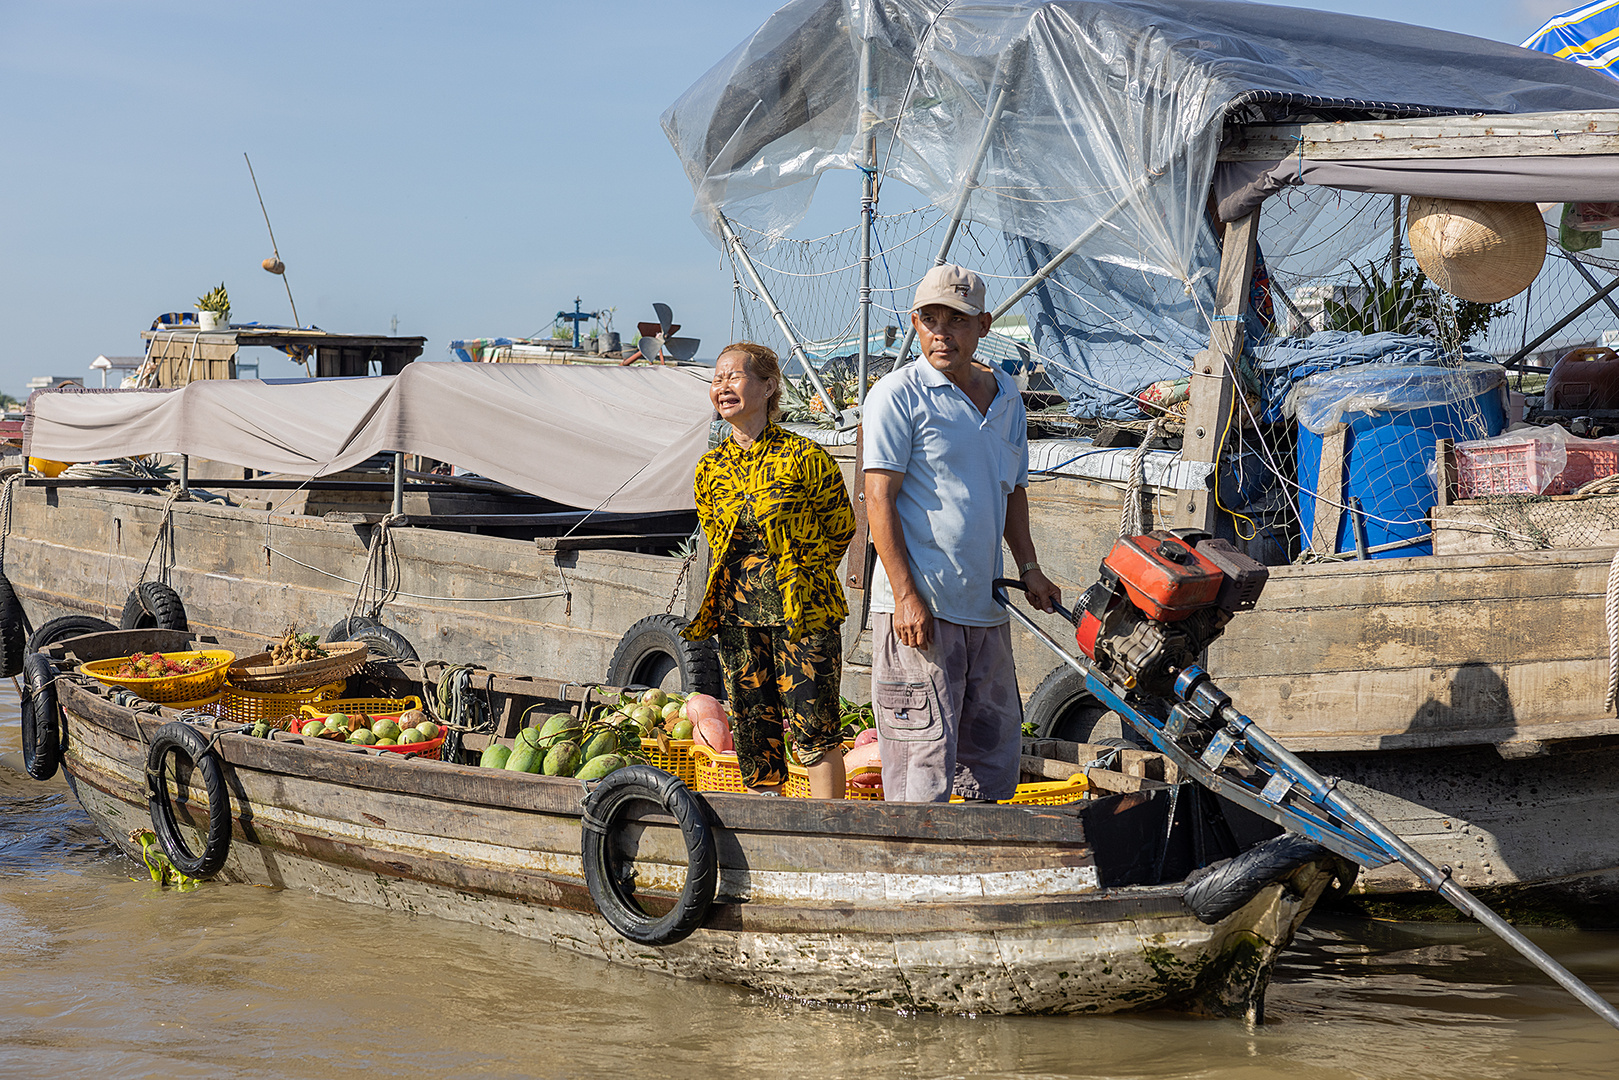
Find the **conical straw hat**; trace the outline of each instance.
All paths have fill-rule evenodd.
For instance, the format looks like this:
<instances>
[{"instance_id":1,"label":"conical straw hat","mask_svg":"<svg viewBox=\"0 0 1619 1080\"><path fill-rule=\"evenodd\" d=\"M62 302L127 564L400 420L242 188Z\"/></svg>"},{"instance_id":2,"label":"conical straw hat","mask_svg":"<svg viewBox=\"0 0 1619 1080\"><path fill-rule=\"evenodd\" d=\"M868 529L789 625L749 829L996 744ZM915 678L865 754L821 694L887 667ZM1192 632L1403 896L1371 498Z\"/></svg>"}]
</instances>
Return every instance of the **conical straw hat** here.
<instances>
[{"instance_id":1,"label":"conical straw hat","mask_svg":"<svg viewBox=\"0 0 1619 1080\"><path fill-rule=\"evenodd\" d=\"M1536 278L1545 258L1547 239L1544 223L1535 204L1475 201L1413 196L1408 202L1407 233L1412 252L1425 274L1440 288L1456 297L1480 303L1498 303L1522 292Z\"/></svg>"}]
</instances>

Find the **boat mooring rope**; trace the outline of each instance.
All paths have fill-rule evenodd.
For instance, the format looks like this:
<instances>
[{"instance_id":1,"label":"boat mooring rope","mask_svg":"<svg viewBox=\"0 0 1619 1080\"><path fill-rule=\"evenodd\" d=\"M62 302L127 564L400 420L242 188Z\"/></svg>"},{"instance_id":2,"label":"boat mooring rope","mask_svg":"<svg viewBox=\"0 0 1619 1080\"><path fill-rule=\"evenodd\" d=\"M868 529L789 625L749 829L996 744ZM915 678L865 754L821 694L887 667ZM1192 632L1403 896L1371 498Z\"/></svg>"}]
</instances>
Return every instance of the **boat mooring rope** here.
<instances>
[{"instance_id":1,"label":"boat mooring rope","mask_svg":"<svg viewBox=\"0 0 1619 1080\"><path fill-rule=\"evenodd\" d=\"M431 660L423 664L424 691L429 680L428 670L435 665L443 665L444 669L433 692L424 693L424 702L430 715L445 731L445 740L441 753L442 759L452 763L461 763L463 747L462 738L464 733L493 734L495 730L493 711L486 700L481 700L474 694L471 682L475 667L468 664L450 665L444 660Z\"/></svg>"},{"instance_id":2,"label":"boat mooring rope","mask_svg":"<svg viewBox=\"0 0 1619 1080\"><path fill-rule=\"evenodd\" d=\"M1606 711L1614 711L1619 703L1619 552L1616 553L1610 567L1607 582L1605 602L1605 617L1608 641L1609 659L1609 674L1606 704Z\"/></svg>"},{"instance_id":3,"label":"boat mooring rope","mask_svg":"<svg viewBox=\"0 0 1619 1080\"><path fill-rule=\"evenodd\" d=\"M1155 416L1149 422L1131 460L1129 476L1122 501L1119 531L1121 537L1135 536L1144 532L1146 512L1143 504L1146 484L1146 472L1145 465L1150 446L1157 434L1162 417Z\"/></svg>"}]
</instances>

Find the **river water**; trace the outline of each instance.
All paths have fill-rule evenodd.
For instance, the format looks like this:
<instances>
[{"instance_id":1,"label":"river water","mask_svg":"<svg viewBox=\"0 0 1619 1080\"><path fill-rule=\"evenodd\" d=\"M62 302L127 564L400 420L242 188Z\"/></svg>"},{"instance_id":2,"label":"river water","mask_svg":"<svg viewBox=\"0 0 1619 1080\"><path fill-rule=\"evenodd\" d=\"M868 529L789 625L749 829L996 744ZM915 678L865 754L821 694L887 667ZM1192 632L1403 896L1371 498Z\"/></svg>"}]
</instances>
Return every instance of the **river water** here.
<instances>
[{"instance_id":1,"label":"river water","mask_svg":"<svg viewBox=\"0 0 1619 1080\"><path fill-rule=\"evenodd\" d=\"M755 1077L799 1073L820 1078L958 1077L1213 1078L1571 1078L1619 1076L1619 1035L1476 925L1403 924L1315 917L1277 970L1262 1027L1161 1013L1095 1018L922 1016L805 1005L721 986L625 971L496 932L266 888L206 883L188 894L154 887L141 868L99 837L62 779L36 783L22 772L15 691L0 693L0 1076L11 1078L254 1077ZM1609 1000L1619 1000L1619 933L1535 931L1533 938Z\"/></svg>"}]
</instances>

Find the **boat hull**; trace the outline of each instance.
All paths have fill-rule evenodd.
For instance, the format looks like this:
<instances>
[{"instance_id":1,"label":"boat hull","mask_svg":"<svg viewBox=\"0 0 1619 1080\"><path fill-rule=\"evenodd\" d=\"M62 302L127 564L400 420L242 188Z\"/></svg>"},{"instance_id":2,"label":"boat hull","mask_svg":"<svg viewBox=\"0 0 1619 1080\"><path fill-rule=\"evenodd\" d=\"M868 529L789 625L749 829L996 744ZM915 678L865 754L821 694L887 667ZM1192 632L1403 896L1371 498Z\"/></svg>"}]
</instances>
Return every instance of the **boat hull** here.
<instances>
[{"instance_id":1,"label":"boat hull","mask_svg":"<svg viewBox=\"0 0 1619 1080\"><path fill-rule=\"evenodd\" d=\"M720 896L701 927L685 941L661 948L638 946L619 936L590 901L579 852L579 783L346 751L338 747L225 735L218 740L232 802L233 840L220 880L303 890L328 897L485 926L607 961L681 977L712 979L802 1000L963 1013L1102 1013L1169 1006L1218 1015L1257 1013L1274 960L1333 877L1330 860L1304 865L1213 925L1201 923L1184 902L1180 885L1101 887L1094 850L1076 834L1078 819L1001 807L942 808L827 803L838 829L789 835L777 800L707 795L721 858ZM145 745L165 717L130 714L63 680L70 781L98 830L130 854L139 855L132 833L151 826L145 795ZM684 847L671 819L650 815L631 826L638 834L637 881L678 889ZM206 799L186 768L172 789L182 834L194 845Z\"/></svg>"}]
</instances>

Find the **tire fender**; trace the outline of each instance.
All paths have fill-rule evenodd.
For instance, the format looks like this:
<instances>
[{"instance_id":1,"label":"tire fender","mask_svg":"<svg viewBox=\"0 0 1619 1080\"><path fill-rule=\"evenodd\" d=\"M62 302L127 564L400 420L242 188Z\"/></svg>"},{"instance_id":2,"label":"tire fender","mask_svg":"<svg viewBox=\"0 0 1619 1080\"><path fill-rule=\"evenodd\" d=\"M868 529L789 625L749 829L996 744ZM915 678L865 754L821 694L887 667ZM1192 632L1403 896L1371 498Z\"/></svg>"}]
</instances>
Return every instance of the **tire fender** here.
<instances>
[{"instance_id":1,"label":"tire fender","mask_svg":"<svg viewBox=\"0 0 1619 1080\"><path fill-rule=\"evenodd\" d=\"M712 641L690 642L681 636L681 632L688 624L688 620L671 614L658 614L639 620L628 629L617 646L608 667L606 683L616 686L654 684L662 679L654 673L661 668L664 674L678 669L682 692L698 692L720 697L724 696L723 681L717 651Z\"/></svg>"},{"instance_id":2,"label":"tire fender","mask_svg":"<svg viewBox=\"0 0 1619 1080\"><path fill-rule=\"evenodd\" d=\"M186 723L175 721L160 726L149 747L146 766L148 804L154 832L160 845L176 869L189 876L200 878L211 877L223 867L229 852L231 838L232 818L228 792L220 759L203 734ZM168 759L171 751L190 759L200 774L208 800L208 825L201 854L193 854L181 837L168 789Z\"/></svg>"},{"instance_id":3,"label":"tire fender","mask_svg":"<svg viewBox=\"0 0 1619 1080\"><path fill-rule=\"evenodd\" d=\"M0 677L11 678L22 673L29 627L26 614L7 577L0 570Z\"/></svg>"},{"instance_id":4,"label":"tire fender","mask_svg":"<svg viewBox=\"0 0 1619 1080\"><path fill-rule=\"evenodd\" d=\"M34 780L47 781L56 774L62 759L62 716L55 687L57 671L49 659L37 652L26 655L22 664L23 690L20 704L22 745L25 769Z\"/></svg>"},{"instance_id":5,"label":"tire fender","mask_svg":"<svg viewBox=\"0 0 1619 1080\"><path fill-rule=\"evenodd\" d=\"M1300 867L1312 861L1327 859L1337 862L1339 857L1319 843L1296 833L1284 833L1193 875L1184 893L1184 900L1199 920L1213 925L1243 907L1263 889L1288 877Z\"/></svg>"},{"instance_id":6,"label":"tire fender","mask_svg":"<svg viewBox=\"0 0 1619 1080\"><path fill-rule=\"evenodd\" d=\"M419 655L411 643L401 634L393 629L378 623L362 624L355 620L350 620L349 635L345 640L366 643L372 656L395 661L419 661Z\"/></svg>"},{"instance_id":7,"label":"tire fender","mask_svg":"<svg viewBox=\"0 0 1619 1080\"><path fill-rule=\"evenodd\" d=\"M119 629L163 629L188 631L189 627L185 608L179 596L172 588L159 582L147 581L139 583L126 600L121 615Z\"/></svg>"},{"instance_id":8,"label":"tire fender","mask_svg":"<svg viewBox=\"0 0 1619 1080\"><path fill-rule=\"evenodd\" d=\"M51 646L75 636L118 630L117 626L103 619L88 615L70 614L51 619L36 629L27 639L26 652L43 652Z\"/></svg>"},{"instance_id":9,"label":"tire fender","mask_svg":"<svg viewBox=\"0 0 1619 1080\"><path fill-rule=\"evenodd\" d=\"M342 619L333 625L326 635L325 640L337 642L354 640L350 635L357 632L364 627L378 625L376 621L365 616L350 616Z\"/></svg>"},{"instance_id":10,"label":"tire fender","mask_svg":"<svg viewBox=\"0 0 1619 1080\"><path fill-rule=\"evenodd\" d=\"M649 766L624 767L608 775L591 789L583 803L581 854L587 885L598 910L617 933L636 944L664 946L684 940L704 921L716 894L719 875L715 843L702 803L677 776ZM614 871L609 860L610 837L627 805L636 801L651 802L668 812L679 824L687 851L688 864L685 884L675 906L661 918L650 917L633 898L633 875Z\"/></svg>"}]
</instances>

